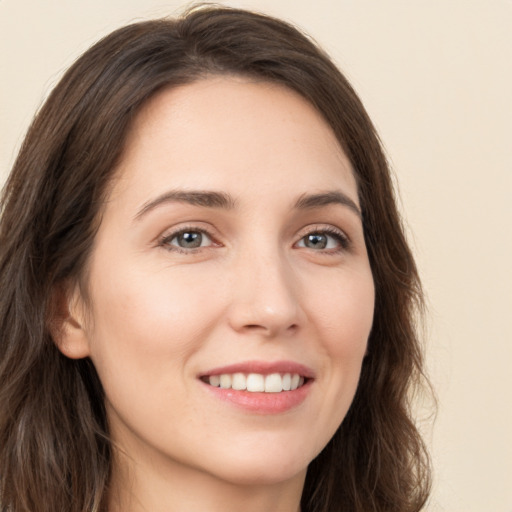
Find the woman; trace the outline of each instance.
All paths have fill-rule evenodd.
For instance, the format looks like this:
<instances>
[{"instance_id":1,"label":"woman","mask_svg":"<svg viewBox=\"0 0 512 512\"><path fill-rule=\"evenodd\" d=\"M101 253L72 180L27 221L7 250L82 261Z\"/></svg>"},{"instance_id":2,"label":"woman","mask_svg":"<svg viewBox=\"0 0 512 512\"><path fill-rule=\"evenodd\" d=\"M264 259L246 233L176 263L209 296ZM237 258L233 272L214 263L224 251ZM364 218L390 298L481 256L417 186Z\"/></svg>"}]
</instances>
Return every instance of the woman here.
<instances>
[{"instance_id":1,"label":"woman","mask_svg":"<svg viewBox=\"0 0 512 512\"><path fill-rule=\"evenodd\" d=\"M87 51L63 77L32 124L3 194L1 223L0 496L2 510L31 511L245 510L250 511L418 511L426 501L430 481L426 451L409 414L411 388L422 374L422 358L414 327L414 315L421 303L420 284L395 205L388 168L373 126L354 91L324 53L293 27L272 18L240 10L213 7L194 9L179 19L143 22L117 30Z\"/></svg>"}]
</instances>

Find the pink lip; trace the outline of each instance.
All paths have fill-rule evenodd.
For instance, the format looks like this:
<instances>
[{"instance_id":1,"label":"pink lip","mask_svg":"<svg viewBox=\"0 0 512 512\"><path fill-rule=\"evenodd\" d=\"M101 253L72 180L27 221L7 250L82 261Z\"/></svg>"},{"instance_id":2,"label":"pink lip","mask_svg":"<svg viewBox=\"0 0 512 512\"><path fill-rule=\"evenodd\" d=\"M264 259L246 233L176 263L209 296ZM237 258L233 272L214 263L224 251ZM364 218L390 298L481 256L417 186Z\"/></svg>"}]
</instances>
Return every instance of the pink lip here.
<instances>
[{"instance_id":1,"label":"pink lip","mask_svg":"<svg viewBox=\"0 0 512 512\"><path fill-rule=\"evenodd\" d=\"M307 397L314 381L314 371L306 366L290 361L269 362L251 361L215 368L200 375L200 383L204 386L205 390L217 398L246 411L259 414L277 414L286 412L300 405ZM273 373L297 373L307 379L304 385L292 391L285 391L278 393L271 393L240 391L231 389L225 389L208 385L201 377L224 374L232 374L234 373L257 373L265 375Z\"/></svg>"}]
</instances>

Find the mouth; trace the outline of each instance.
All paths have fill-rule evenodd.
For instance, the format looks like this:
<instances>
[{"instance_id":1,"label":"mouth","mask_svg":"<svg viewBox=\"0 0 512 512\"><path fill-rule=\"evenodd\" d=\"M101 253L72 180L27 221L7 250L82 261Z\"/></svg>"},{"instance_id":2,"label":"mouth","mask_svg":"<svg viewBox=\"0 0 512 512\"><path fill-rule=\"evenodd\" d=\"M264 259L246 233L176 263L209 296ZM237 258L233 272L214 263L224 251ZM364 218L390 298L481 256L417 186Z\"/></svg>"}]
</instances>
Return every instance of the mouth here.
<instances>
[{"instance_id":1,"label":"mouth","mask_svg":"<svg viewBox=\"0 0 512 512\"><path fill-rule=\"evenodd\" d=\"M202 381L211 386L223 389L230 389L238 391L246 391L252 393L278 393L294 391L306 384L310 379L298 373L272 373L268 374L256 373L247 373L237 372L235 373L224 373L212 375L208 375L201 377Z\"/></svg>"},{"instance_id":2,"label":"mouth","mask_svg":"<svg viewBox=\"0 0 512 512\"><path fill-rule=\"evenodd\" d=\"M261 414L278 414L294 409L304 402L311 391L315 376L315 372L310 368L301 364L290 361L267 362L257 361L250 361L213 369L198 376L206 390L209 390L211 395L246 411Z\"/></svg>"}]
</instances>

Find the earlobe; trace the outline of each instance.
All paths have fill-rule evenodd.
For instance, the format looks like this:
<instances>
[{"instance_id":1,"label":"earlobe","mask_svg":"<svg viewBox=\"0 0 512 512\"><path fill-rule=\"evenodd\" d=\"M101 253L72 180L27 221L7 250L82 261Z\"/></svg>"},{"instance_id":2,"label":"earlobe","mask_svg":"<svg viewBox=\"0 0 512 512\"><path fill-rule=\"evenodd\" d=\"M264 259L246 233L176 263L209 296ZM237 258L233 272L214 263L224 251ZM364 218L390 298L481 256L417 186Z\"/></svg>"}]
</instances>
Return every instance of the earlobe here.
<instances>
[{"instance_id":1,"label":"earlobe","mask_svg":"<svg viewBox=\"0 0 512 512\"><path fill-rule=\"evenodd\" d=\"M70 286L70 283L61 283L56 285L52 293L50 304L50 310L48 320L48 328L55 344L62 354L75 360L89 356L89 341L87 332L85 328L85 319L83 302L78 285L74 285Z\"/></svg>"}]
</instances>

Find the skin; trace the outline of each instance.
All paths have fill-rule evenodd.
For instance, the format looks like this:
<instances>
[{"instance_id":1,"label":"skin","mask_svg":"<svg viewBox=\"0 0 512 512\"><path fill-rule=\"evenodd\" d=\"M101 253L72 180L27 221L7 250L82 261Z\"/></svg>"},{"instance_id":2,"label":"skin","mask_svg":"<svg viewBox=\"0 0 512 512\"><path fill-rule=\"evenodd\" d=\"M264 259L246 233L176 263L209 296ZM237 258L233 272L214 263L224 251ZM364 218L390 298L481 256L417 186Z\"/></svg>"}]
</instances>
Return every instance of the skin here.
<instances>
[{"instance_id":1,"label":"skin","mask_svg":"<svg viewBox=\"0 0 512 512\"><path fill-rule=\"evenodd\" d=\"M373 319L374 287L363 235L362 220L355 209L340 203L300 209L294 207L301 195L338 191L358 206L357 187L349 161L322 116L298 94L280 86L233 77L214 77L159 93L139 113L129 136L124 158L116 171L88 267L87 303L76 286L70 293L66 322L58 337L59 348L70 358L92 357L105 390L107 410L115 452L110 512L236 511L297 512L307 466L328 442L344 418L355 393ZM214 397L198 376L211 368L247 361L294 361L310 367L316 375L302 404L280 414L262 414L245 410ZM232 196L232 208L193 205L182 201L165 201L147 208L154 200L170 190L218 191ZM175 234L184 228L202 238L201 248L183 248ZM307 235L315 234L328 243L325 248L307 243ZM346 243L323 231L327 229L342 234Z\"/></svg>"}]
</instances>

